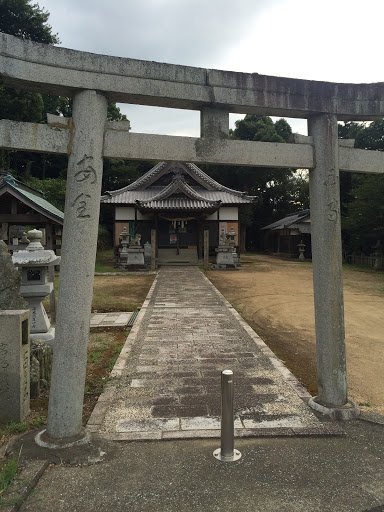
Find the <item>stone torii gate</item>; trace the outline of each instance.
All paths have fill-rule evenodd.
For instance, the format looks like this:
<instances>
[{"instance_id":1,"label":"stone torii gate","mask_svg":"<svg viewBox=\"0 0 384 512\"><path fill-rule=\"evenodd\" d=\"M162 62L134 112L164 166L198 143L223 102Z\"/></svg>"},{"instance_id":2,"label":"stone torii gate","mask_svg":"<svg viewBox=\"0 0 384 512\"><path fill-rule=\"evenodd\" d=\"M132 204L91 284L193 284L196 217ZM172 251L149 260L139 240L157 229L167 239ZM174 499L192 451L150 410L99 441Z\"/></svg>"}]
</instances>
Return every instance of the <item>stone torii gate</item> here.
<instances>
[{"instance_id":1,"label":"stone torii gate","mask_svg":"<svg viewBox=\"0 0 384 512\"><path fill-rule=\"evenodd\" d=\"M339 170L374 173L384 173L384 153L354 149L352 141L338 141L337 120L373 120L384 116L384 84L336 84L181 66L91 54L32 42L1 33L0 44L0 74L5 85L49 94L73 96L73 118L52 117L47 125L0 120L0 148L64 154L69 156L55 348L46 439L53 446L84 438L81 422L100 200L103 157L134 159L199 162L250 166L309 169L318 379L318 396L310 402L313 407L334 417L350 417L357 413L347 397L340 222ZM106 122L108 101L196 110L201 111L201 134L200 138L139 134L127 132L127 122ZM285 144L228 140L229 112L304 118L308 119L309 136L296 136L295 143Z\"/></svg>"}]
</instances>

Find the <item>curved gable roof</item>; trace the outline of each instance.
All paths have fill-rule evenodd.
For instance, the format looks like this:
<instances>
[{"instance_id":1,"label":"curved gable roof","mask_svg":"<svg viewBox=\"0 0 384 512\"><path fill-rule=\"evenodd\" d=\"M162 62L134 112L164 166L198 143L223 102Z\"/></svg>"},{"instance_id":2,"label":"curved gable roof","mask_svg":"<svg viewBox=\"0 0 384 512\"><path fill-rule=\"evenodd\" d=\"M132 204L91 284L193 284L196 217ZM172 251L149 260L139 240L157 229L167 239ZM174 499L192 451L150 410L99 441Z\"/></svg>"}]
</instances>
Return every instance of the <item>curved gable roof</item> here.
<instances>
[{"instance_id":1,"label":"curved gable roof","mask_svg":"<svg viewBox=\"0 0 384 512\"><path fill-rule=\"evenodd\" d=\"M101 203L129 204L158 199L164 200L172 195L179 192L185 194L189 199L195 198L207 202L221 202L225 204L248 204L255 201L255 197L247 196L245 192L236 191L222 185L209 176L194 164L181 162L160 162L140 178L133 183L116 191L108 191L101 199ZM181 178L177 181L176 187L174 178L170 184L160 187L157 183L163 175L172 174ZM194 182L196 186L188 185L185 181L180 179L189 176Z\"/></svg>"}]
</instances>

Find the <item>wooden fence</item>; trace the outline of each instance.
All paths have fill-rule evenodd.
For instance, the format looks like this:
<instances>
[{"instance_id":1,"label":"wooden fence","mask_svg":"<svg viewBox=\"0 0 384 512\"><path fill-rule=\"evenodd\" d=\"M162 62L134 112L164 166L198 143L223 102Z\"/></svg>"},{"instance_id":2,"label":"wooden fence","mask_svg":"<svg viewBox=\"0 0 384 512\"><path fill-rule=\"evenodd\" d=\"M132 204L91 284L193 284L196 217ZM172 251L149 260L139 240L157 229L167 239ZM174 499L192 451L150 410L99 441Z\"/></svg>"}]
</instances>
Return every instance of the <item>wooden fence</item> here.
<instances>
[{"instance_id":1,"label":"wooden fence","mask_svg":"<svg viewBox=\"0 0 384 512\"><path fill-rule=\"evenodd\" d=\"M343 262L350 264L363 266L378 270L384 269L384 254L373 254L369 255L359 254L343 254Z\"/></svg>"}]
</instances>

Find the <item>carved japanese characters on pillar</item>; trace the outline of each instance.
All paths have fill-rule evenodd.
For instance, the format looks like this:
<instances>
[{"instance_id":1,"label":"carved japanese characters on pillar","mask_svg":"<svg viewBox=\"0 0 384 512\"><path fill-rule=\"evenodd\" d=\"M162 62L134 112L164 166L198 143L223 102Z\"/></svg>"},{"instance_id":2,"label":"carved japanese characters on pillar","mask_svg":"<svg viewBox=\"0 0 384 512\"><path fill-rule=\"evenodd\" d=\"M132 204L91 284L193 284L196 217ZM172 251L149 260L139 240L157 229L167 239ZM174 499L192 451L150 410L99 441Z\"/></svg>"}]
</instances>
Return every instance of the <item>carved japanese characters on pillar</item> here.
<instances>
[{"instance_id":1,"label":"carved japanese characters on pillar","mask_svg":"<svg viewBox=\"0 0 384 512\"><path fill-rule=\"evenodd\" d=\"M91 200L91 196L89 193L89 185L97 185L97 173L93 165L94 163L94 158L85 154L76 164L77 171L74 175L75 180L79 185L79 190L80 192L71 204L72 208L76 208L76 215L78 219L83 219L90 218L90 214L88 213L89 205L89 201ZM85 185L86 190L81 191L81 184Z\"/></svg>"},{"instance_id":2,"label":"carved japanese characters on pillar","mask_svg":"<svg viewBox=\"0 0 384 512\"><path fill-rule=\"evenodd\" d=\"M77 218L81 219L88 218L91 216L87 213L88 203L87 203L91 197L91 195L83 193L80 193L71 204L71 206L76 208L77 212L76 214Z\"/></svg>"},{"instance_id":3,"label":"carved japanese characters on pillar","mask_svg":"<svg viewBox=\"0 0 384 512\"><path fill-rule=\"evenodd\" d=\"M334 195L335 186L337 188L336 172L334 168L331 168L328 174L327 185L328 192L330 196L330 201L327 205L329 210L327 216L328 220L335 223L339 215L339 203L338 199Z\"/></svg>"},{"instance_id":4,"label":"carved japanese characters on pillar","mask_svg":"<svg viewBox=\"0 0 384 512\"><path fill-rule=\"evenodd\" d=\"M79 171L75 175L75 179L77 182L81 182L89 180L91 184L95 184L97 181L97 176L96 171L92 165L94 160L92 156L87 156L86 153L81 160L77 162L77 166L79 167Z\"/></svg>"},{"instance_id":5,"label":"carved japanese characters on pillar","mask_svg":"<svg viewBox=\"0 0 384 512\"><path fill-rule=\"evenodd\" d=\"M30 355L29 351L24 353L23 364L23 370L22 374L23 378L22 387L22 394L21 398L23 402L27 402L28 401L30 396L29 375Z\"/></svg>"}]
</instances>

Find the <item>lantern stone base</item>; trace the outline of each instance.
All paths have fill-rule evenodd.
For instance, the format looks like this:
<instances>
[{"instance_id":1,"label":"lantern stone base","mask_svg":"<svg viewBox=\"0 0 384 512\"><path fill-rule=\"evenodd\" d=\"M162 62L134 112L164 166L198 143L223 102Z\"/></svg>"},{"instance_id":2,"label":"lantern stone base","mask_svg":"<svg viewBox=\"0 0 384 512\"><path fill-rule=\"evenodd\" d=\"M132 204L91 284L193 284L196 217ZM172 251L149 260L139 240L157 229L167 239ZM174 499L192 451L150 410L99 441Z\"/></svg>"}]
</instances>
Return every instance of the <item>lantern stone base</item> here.
<instances>
[{"instance_id":1,"label":"lantern stone base","mask_svg":"<svg viewBox=\"0 0 384 512\"><path fill-rule=\"evenodd\" d=\"M50 327L47 332L43 332L31 333L30 335L30 339L33 340L41 340L47 342L52 346L55 339L55 329L54 327Z\"/></svg>"},{"instance_id":2,"label":"lantern stone base","mask_svg":"<svg viewBox=\"0 0 384 512\"><path fill-rule=\"evenodd\" d=\"M42 300L44 300L45 296L32 297L22 292L22 296L27 300L30 312L30 330L31 334L38 333L47 333L51 326L50 321L43 305Z\"/></svg>"},{"instance_id":3,"label":"lantern stone base","mask_svg":"<svg viewBox=\"0 0 384 512\"><path fill-rule=\"evenodd\" d=\"M129 247L127 250L128 255L127 262L127 267L144 267L144 248L140 247Z\"/></svg>"},{"instance_id":4,"label":"lantern stone base","mask_svg":"<svg viewBox=\"0 0 384 512\"><path fill-rule=\"evenodd\" d=\"M234 258L233 246L220 246L214 250L217 252L216 259L216 263L213 267L213 269L225 270L226 269L237 269L238 265L238 257L236 262Z\"/></svg>"}]
</instances>

